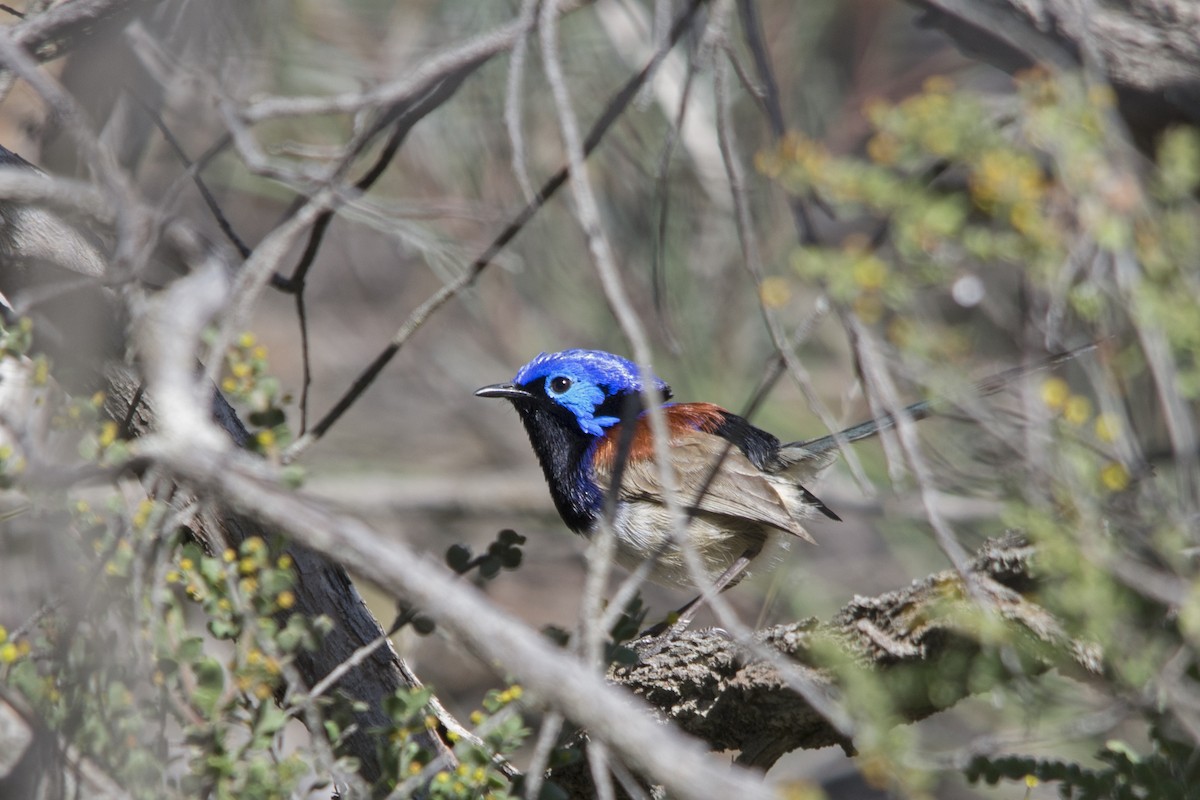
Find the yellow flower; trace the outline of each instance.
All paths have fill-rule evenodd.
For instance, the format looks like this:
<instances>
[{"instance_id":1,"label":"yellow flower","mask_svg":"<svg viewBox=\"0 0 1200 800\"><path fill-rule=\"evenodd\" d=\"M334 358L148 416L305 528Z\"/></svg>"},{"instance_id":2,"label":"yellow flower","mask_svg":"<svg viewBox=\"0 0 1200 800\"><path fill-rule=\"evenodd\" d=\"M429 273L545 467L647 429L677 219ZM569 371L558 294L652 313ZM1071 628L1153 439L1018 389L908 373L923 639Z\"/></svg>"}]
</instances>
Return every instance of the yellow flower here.
<instances>
[{"instance_id":1,"label":"yellow flower","mask_svg":"<svg viewBox=\"0 0 1200 800\"><path fill-rule=\"evenodd\" d=\"M268 448L273 447L276 441L276 437L273 431L269 429L265 429L257 433L256 438L260 447Z\"/></svg>"},{"instance_id":2,"label":"yellow flower","mask_svg":"<svg viewBox=\"0 0 1200 800\"><path fill-rule=\"evenodd\" d=\"M1025 783L1028 788L1035 788L1040 785L1039 779L1035 776L1031 774L1027 774L1025 777Z\"/></svg>"},{"instance_id":3,"label":"yellow flower","mask_svg":"<svg viewBox=\"0 0 1200 800\"><path fill-rule=\"evenodd\" d=\"M469 719L472 724L478 726L484 721L484 717L483 713L479 710L475 710L470 713Z\"/></svg>"},{"instance_id":4,"label":"yellow flower","mask_svg":"<svg viewBox=\"0 0 1200 800\"><path fill-rule=\"evenodd\" d=\"M174 570L170 570L166 575L166 582L171 584L178 583L181 579L181 572Z\"/></svg>"},{"instance_id":5,"label":"yellow flower","mask_svg":"<svg viewBox=\"0 0 1200 800\"><path fill-rule=\"evenodd\" d=\"M265 700L271 697L273 693L273 689L266 683L260 683L255 686L254 693L256 697L261 700Z\"/></svg>"},{"instance_id":6,"label":"yellow flower","mask_svg":"<svg viewBox=\"0 0 1200 800\"><path fill-rule=\"evenodd\" d=\"M180 560L179 564L179 568L184 571L188 571L194 569L194 563L192 559L187 557L185 557Z\"/></svg>"},{"instance_id":7,"label":"yellow flower","mask_svg":"<svg viewBox=\"0 0 1200 800\"><path fill-rule=\"evenodd\" d=\"M880 165L889 166L895 163L899 150L899 143L895 137L888 133L879 133L872 137L867 143L867 153L871 160Z\"/></svg>"},{"instance_id":8,"label":"yellow flower","mask_svg":"<svg viewBox=\"0 0 1200 800\"><path fill-rule=\"evenodd\" d=\"M1041 389L1041 395L1044 405L1053 410L1061 410L1070 396L1069 385L1062 378L1052 377L1043 382Z\"/></svg>"},{"instance_id":9,"label":"yellow flower","mask_svg":"<svg viewBox=\"0 0 1200 800\"><path fill-rule=\"evenodd\" d=\"M17 660L19 654L16 645L11 642L0 645L0 663L10 664Z\"/></svg>"},{"instance_id":10,"label":"yellow flower","mask_svg":"<svg viewBox=\"0 0 1200 800\"><path fill-rule=\"evenodd\" d=\"M239 562L239 571L244 575L249 575L256 571L257 567L257 560L251 556L245 556Z\"/></svg>"},{"instance_id":11,"label":"yellow flower","mask_svg":"<svg viewBox=\"0 0 1200 800\"><path fill-rule=\"evenodd\" d=\"M236 552L231 548L226 548L222 555L223 560L227 563L232 563L236 558Z\"/></svg>"},{"instance_id":12,"label":"yellow flower","mask_svg":"<svg viewBox=\"0 0 1200 800\"><path fill-rule=\"evenodd\" d=\"M1009 216L1010 224L1019 232L1027 234L1035 231L1037 226L1043 222L1043 217L1038 207L1028 203L1020 203L1013 206Z\"/></svg>"},{"instance_id":13,"label":"yellow flower","mask_svg":"<svg viewBox=\"0 0 1200 800\"><path fill-rule=\"evenodd\" d=\"M791 290L788 282L785 278L778 276L771 276L763 280L760 286L760 294L761 302L769 308L780 308L790 300Z\"/></svg>"},{"instance_id":14,"label":"yellow flower","mask_svg":"<svg viewBox=\"0 0 1200 800\"><path fill-rule=\"evenodd\" d=\"M154 502L149 499L144 499L139 504L137 509L132 518L132 522L135 527L140 528L144 527L147 523L150 515L154 507Z\"/></svg>"},{"instance_id":15,"label":"yellow flower","mask_svg":"<svg viewBox=\"0 0 1200 800\"><path fill-rule=\"evenodd\" d=\"M243 332L239 338L237 343L239 347L248 349L254 346L257 340L254 334L250 332Z\"/></svg>"},{"instance_id":16,"label":"yellow flower","mask_svg":"<svg viewBox=\"0 0 1200 800\"><path fill-rule=\"evenodd\" d=\"M284 570L290 569L293 563L292 559L289 554L284 554L279 557L277 564L278 568Z\"/></svg>"},{"instance_id":17,"label":"yellow flower","mask_svg":"<svg viewBox=\"0 0 1200 800\"><path fill-rule=\"evenodd\" d=\"M423 765L418 761L414 761L409 764L408 771L411 776L414 776L419 774L423 768Z\"/></svg>"},{"instance_id":18,"label":"yellow flower","mask_svg":"<svg viewBox=\"0 0 1200 800\"><path fill-rule=\"evenodd\" d=\"M245 378L249 376L252 370L250 365L245 362L238 362L232 365L231 370L232 375L236 378Z\"/></svg>"},{"instance_id":19,"label":"yellow flower","mask_svg":"<svg viewBox=\"0 0 1200 800\"><path fill-rule=\"evenodd\" d=\"M294 593L289 590L284 590L279 593L276 600L278 607L285 610L292 608L295 604L296 599Z\"/></svg>"},{"instance_id":20,"label":"yellow flower","mask_svg":"<svg viewBox=\"0 0 1200 800\"><path fill-rule=\"evenodd\" d=\"M100 426L100 447L106 447L116 441L116 433L120 430L112 420L108 420L104 425Z\"/></svg>"},{"instance_id":21,"label":"yellow flower","mask_svg":"<svg viewBox=\"0 0 1200 800\"><path fill-rule=\"evenodd\" d=\"M1099 440L1106 443L1111 443L1115 441L1119 438L1121 430L1121 424L1119 419L1115 414L1105 412L1097 416L1094 425L1096 435Z\"/></svg>"},{"instance_id":22,"label":"yellow flower","mask_svg":"<svg viewBox=\"0 0 1200 800\"><path fill-rule=\"evenodd\" d=\"M1100 477L1102 482L1106 489L1113 492L1124 490L1129 485L1130 479L1130 475L1124 466L1118 462L1110 462L1101 470Z\"/></svg>"},{"instance_id":23,"label":"yellow flower","mask_svg":"<svg viewBox=\"0 0 1200 800\"><path fill-rule=\"evenodd\" d=\"M222 382L221 386L223 391L227 393L232 393L236 391L238 385L234 378L230 377L226 377Z\"/></svg>"},{"instance_id":24,"label":"yellow flower","mask_svg":"<svg viewBox=\"0 0 1200 800\"><path fill-rule=\"evenodd\" d=\"M887 266L881 259L871 254L858 260L854 265L852 274L855 282L861 289L872 290L880 288L884 283L887 276Z\"/></svg>"},{"instance_id":25,"label":"yellow flower","mask_svg":"<svg viewBox=\"0 0 1200 800\"><path fill-rule=\"evenodd\" d=\"M1091 415L1091 404L1089 399L1083 396L1077 395L1072 395L1066 402L1063 412L1064 418L1068 422L1074 425L1081 425L1087 421Z\"/></svg>"}]
</instances>

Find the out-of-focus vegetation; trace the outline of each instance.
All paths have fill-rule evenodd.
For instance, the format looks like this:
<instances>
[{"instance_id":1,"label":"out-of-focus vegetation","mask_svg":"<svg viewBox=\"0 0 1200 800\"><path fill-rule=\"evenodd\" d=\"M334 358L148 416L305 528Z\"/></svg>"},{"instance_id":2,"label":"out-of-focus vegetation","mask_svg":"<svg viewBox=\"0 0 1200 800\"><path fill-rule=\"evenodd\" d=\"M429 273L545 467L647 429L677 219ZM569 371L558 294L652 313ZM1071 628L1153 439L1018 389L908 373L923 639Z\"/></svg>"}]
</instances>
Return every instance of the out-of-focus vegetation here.
<instances>
[{"instance_id":1,"label":"out-of-focus vegetation","mask_svg":"<svg viewBox=\"0 0 1200 800\"><path fill-rule=\"evenodd\" d=\"M1135 144L1114 91L1097 72L1029 71L1012 78L967 60L895 4L757 2L778 92L769 96L744 19L731 13L721 35L705 27L725 6L707 6L587 162L623 280L676 395L745 410L776 352L771 326L798 340L805 373L788 369L753 419L786 439L800 439L931 396L941 412L917 442L903 425L813 489L848 521L813 529L822 547L793 549L767 588L739 587L731 597L748 622L799 620L939 570L989 536L1017 531L1035 548L1028 596L1070 640L1102 663L1099 674L1035 671L1065 654L1031 653L984 604L970 623L988 654L969 666L981 697L909 726L885 682L831 649L810 654L840 680L858 751L781 761L772 773L797 797L867 798L872 787L905 797L1189 798L1200 781L1200 623L1195 566L1200 479L1195 423L1200 380L1200 133L1179 123ZM104 388L59 388L46 326L17 315L5 322L0 354L30 391L2 417L3 569L20 574L0 611L0 700L25 708L73 763L91 762L129 797L261 798L363 792L452 798L525 796L530 763L550 769L541 797L561 796L553 776L584 758L536 695L467 655L418 609L396 608L397 598L370 596L379 619L425 635L400 642L426 685L383 699L388 726L371 731L382 776L367 788L348 749L358 702L302 684L294 659L323 645L331 620L295 613L297 576L283 538L205 552L188 534L216 511L141 462L127 420L106 415ZM345 191L298 294L267 291L221 363L217 382L250 430L249 445L284 483L306 487L436 555L515 614L565 643L577 628L583 547L561 531L514 417L473 403L471 389L504 379L537 351L582 346L631 351L605 298L567 191L554 196L468 288L435 312L318 442L304 439L423 301L464 274L527 199L566 159L538 39L530 38L518 74L507 52L472 70L455 94L414 126L369 192ZM445 48L517 18L522 3L271 2L244 6L231 0L193 17L198 4L165 3L133 32L72 56L60 75L112 142L143 141L121 161L148 202L225 243L178 155L142 111L115 103L115 85L142 79L115 52L128 47L155 76L157 114L190 159L208 150L243 109L265 96L333 96L411 77ZM292 201L359 178L384 151L384 135L350 159L343 148L386 112L370 104L357 112L285 115L236 130L242 136L199 170L231 228L252 247L277 229ZM662 41L661 4L601 1L565 15L559 29L566 84L585 130ZM997 397L981 398L971 387L986 374L1093 342L1071 365L1020 379ZM77 169L76 156L44 116L24 154L53 173ZM638 599L603 653L619 664L648 609ZM647 588L650 621L684 599ZM789 133L777 140L762 106L779 101ZM745 192L731 190L722 137L745 176ZM424 746L439 736L459 759L447 766ZM465 726L453 731L431 710L438 697ZM945 689L934 672L919 686L936 706ZM290 277L304 238L276 270ZM110 92L89 91L102 72Z\"/></svg>"}]
</instances>

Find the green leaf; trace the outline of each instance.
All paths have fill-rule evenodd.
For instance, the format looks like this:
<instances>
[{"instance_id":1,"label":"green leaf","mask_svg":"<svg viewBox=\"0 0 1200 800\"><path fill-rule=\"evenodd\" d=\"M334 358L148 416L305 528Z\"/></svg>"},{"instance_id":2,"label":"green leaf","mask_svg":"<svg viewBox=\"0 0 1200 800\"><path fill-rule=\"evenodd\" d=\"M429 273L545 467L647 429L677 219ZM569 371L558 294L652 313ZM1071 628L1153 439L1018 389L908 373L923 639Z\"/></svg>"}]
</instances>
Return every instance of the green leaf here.
<instances>
[{"instance_id":1,"label":"green leaf","mask_svg":"<svg viewBox=\"0 0 1200 800\"><path fill-rule=\"evenodd\" d=\"M201 658L203 654L203 640L199 637L189 637L181 642L178 647L175 654L176 658L181 662L190 664L195 662Z\"/></svg>"},{"instance_id":2,"label":"green leaf","mask_svg":"<svg viewBox=\"0 0 1200 800\"><path fill-rule=\"evenodd\" d=\"M193 667L196 678L196 688L192 696L192 701L207 717L213 715L221 699L225 684L225 672L221 663L214 658L208 657L195 663Z\"/></svg>"},{"instance_id":3,"label":"green leaf","mask_svg":"<svg viewBox=\"0 0 1200 800\"><path fill-rule=\"evenodd\" d=\"M284 727L288 720L288 715L278 706L274 702L266 701L259 706L258 718L254 728L255 735L268 737L273 735Z\"/></svg>"},{"instance_id":4,"label":"green leaf","mask_svg":"<svg viewBox=\"0 0 1200 800\"><path fill-rule=\"evenodd\" d=\"M232 620L220 619L210 619L207 626L209 630L215 638L224 640L235 639L241 632L241 625Z\"/></svg>"}]
</instances>

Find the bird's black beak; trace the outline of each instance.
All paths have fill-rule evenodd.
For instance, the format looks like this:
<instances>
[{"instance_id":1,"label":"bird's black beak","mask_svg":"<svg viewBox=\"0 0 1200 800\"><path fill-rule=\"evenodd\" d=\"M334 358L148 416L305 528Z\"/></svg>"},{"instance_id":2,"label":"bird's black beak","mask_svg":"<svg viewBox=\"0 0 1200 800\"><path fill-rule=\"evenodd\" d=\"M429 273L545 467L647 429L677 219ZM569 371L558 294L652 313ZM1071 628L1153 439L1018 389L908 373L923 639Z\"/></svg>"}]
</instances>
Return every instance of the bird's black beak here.
<instances>
[{"instance_id":1,"label":"bird's black beak","mask_svg":"<svg viewBox=\"0 0 1200 800\"><path fill-rule=\"evenodd\" d=\"M496 384L482 387L475 391L474 396L488 398L499 398L512 400L525 399L529 399L533 397L531 393L511 383L505 383L503 384Z\"/></svg>"}]
</instances>

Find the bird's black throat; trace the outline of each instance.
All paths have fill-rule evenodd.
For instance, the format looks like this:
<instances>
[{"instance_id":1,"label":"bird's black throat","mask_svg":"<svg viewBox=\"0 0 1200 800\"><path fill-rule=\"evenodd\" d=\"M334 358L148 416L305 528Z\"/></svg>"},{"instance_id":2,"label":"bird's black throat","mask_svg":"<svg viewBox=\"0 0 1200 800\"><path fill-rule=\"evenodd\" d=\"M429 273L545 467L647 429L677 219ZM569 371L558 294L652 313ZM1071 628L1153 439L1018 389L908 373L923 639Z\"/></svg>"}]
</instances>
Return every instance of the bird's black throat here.
<instances>
[{"instance_id":1,"label":"bird's black throat","mask_svg":"<svg viewBox=\"0 0 1200 800\"><path fill-rule=\"evenodd\" d=\"M557 510L568 527L576 533L586 533L601 513L603 502L603 493L592 479L586 464L587 456L596 439L580 430L571 413L535 399L531 401L514 401L514 405L522 421L541 466Z\"/></svg>"}]
</instances>

